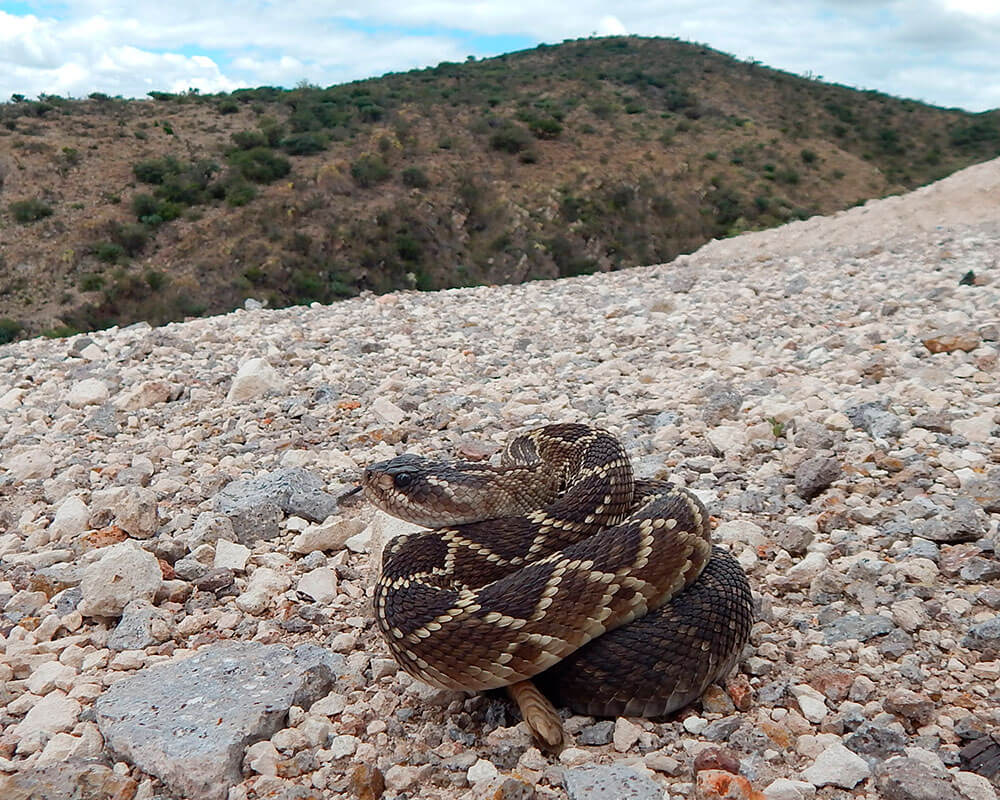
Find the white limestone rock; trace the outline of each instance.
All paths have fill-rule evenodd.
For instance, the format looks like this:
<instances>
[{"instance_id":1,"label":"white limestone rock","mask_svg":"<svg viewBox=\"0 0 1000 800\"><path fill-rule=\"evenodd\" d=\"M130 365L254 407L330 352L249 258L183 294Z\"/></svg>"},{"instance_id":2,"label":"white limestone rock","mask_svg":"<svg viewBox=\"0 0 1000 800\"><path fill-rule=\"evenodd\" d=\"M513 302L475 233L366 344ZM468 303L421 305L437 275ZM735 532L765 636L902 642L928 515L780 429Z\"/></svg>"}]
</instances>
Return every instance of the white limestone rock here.
<instances>
[{"instance_id":1,"label":"white limestone rock","mask_svg":"<svg viewBox=\"0 0 1000 800\"><path fill-rule=\"evenodd\" d=\"M99 405L107 401L109 397L109 389L103 381L95 378L88 378L77 382L70 389L65 398L66 402L73 408L82 408L88 405Z\"/></svg>"},{"instance_id":2,"label":"white limestone rock","mask_svg":"<svg viewBox=\"0 0 1000 800\"><path fill-rule=\"evenodd\" d=\"M802 776L817 788L832 785L851 790L860 782L871 776L871 770L866 761L840 743L832 743L823 750L812 765L802 772Z\"/></svg>"},{"instance_id":3,"label":"white limestone rock","mask_svg":"<svg viewBox=\"0 0 1000 800\"><path fill-rule=\"evenodd\" d=\"M80 586L82 597L77 609L83 616L119 616L127 604L134 600L152 602L163 581L161 568L153 554L136 546L134 542L127 541L105 548L99 559L85 568Z\"/></svg>"},{"instance_id":4,"label":"white limestone rock","mask_svg":"<svg viewBox=\"0 0 1000 800\"><path fill-rule=\"evenodd\" d=\"M239 368L234 378L226 399L231 402L240 402L272 392L280 393L286 391L286 383L265 358L251 358L243 363Z\"/></svg>"}]
</instances>

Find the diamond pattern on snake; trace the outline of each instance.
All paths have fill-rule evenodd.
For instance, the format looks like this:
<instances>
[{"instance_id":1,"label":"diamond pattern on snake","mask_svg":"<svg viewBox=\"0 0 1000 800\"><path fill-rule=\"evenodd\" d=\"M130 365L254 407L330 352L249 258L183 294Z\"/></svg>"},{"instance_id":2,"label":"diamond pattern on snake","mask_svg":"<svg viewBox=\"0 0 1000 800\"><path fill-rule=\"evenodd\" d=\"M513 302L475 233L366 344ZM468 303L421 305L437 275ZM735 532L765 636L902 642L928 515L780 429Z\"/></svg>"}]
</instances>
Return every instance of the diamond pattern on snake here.
<instances>
[{"instance_id":1,"label":"diamond pattern on snake","mask_svg":"<svg viewBox=\"0 0 1000 800\"><path fill-rule=\"evenodd\" d=\"M367 467L361 481L367 499L386 512L429 528L425 531L396 538L387 545L374 595L375 618L392 654L407 673L436 687L474 691L535 684L545 697L576 712L598 716L664 716L690 703L733 668L747 639L753 619L753 603L747 579L735 559L711 543L709 515L692 493L663 481L636 480L623 445L608 432L580 424L555 424L528 430L509 441L498 464L441 462L407 454ZM533 702L546 703L531 685Z\"/></svg>"}]
</instances>

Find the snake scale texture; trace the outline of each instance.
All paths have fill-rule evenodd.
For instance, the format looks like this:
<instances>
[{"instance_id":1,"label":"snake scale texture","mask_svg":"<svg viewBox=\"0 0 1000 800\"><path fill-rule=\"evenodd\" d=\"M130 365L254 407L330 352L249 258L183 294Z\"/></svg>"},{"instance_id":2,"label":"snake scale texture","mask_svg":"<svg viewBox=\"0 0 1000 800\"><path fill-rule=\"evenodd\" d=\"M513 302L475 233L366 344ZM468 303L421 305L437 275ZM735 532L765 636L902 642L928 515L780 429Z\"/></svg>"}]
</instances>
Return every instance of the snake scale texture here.
<instances>
[{"instance_id":1,"label":"snake scale texture","mask_svg":"<svg viewBox=\"0 0 1000 800\"><path fill-rule=\"evenodd\" d=\"M432 685L451 689L484 690L532 679L553 700L584 714L661 716L689 704L732 668L749 636L754 610L749 586L740 565L723 550L711 546L709 517L697 497L668 483L635 480L625 449L612 434L580 424L556 424L530 430L509 441L499 465L438 462L407 454L366 468L362 483L368 500L389 513L431 529L393 539L386 547L373 599L377 624L395 658L409 674Z\"/></svg>"}]
</instances>

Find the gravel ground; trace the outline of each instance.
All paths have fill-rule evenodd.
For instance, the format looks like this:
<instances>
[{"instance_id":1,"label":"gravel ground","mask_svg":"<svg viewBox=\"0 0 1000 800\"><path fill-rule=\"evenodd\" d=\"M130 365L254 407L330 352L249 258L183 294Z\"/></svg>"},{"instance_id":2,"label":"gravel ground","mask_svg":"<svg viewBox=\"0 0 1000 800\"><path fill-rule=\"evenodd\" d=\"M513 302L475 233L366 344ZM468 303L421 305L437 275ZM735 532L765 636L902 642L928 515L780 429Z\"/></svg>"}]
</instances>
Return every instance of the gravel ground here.
<instances>
[{"instance_id":1,"label":"gravel ground","mask_svg":"<svg viewBox=\"0 0 1000 800\"><path fill-rule=\"evenodd\" d=\"M714 243L671 264L553 282L361 298L323 307L246 311L152 329L144 324L61 340L33 340L0 347L0 797L364 798L901 798L996 800L1000 718L1000 383L1000 162L994 160L914 193L840 214ZM586 421L621 436L640 475L666 477L698 493L718 520L717 539L744 564L759 602L759 618L737 673L692 708L669 720L566 718L571 744L559 754L539 751L505 698L434 691L398 672L372 625L370 591L384 541L408 528L363 505L336 502L364 464L405 451L489 458L515 429L555 421Z\"/></svg>"}]
</instances>

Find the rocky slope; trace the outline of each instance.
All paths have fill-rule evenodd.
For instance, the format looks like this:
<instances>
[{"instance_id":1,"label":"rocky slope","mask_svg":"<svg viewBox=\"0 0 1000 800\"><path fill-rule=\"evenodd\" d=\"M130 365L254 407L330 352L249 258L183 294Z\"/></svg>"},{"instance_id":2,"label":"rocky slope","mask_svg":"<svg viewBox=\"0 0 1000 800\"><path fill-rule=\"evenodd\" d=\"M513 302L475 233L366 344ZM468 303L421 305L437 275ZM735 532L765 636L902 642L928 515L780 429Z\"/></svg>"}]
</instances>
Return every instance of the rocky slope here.
<instances>
[{"instance_id":1,"label":"rocky slope","mask_svg":"<svg viewBox=\"0 0 1000 800\"><path fill-rule=\"evenodd\" d=\"M0 348L0 703L0 794L92 797L681 798L996 798L992 732L1000 725L1000 442L998 424L1000 162L991 161L906 197L708 246L668 265L520 286L366 296L329 306L245 311L153 329L144 324L56 341L26 341ZM486 457L516 428L557 420L583 420L620 434L642 475L663 475L698 492L718 519L717 539L741 560L759 599L759 619L736 675L692 708L669 721L566 719L573 741L560 755L540 752L503 698L432 691L399 673L374 629L368 599L380 549L403 525L335 498L363 464L406 450Z\"/></svg>"}]
</instances>

